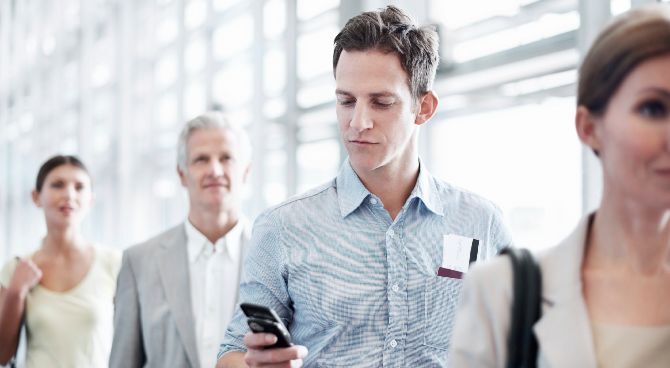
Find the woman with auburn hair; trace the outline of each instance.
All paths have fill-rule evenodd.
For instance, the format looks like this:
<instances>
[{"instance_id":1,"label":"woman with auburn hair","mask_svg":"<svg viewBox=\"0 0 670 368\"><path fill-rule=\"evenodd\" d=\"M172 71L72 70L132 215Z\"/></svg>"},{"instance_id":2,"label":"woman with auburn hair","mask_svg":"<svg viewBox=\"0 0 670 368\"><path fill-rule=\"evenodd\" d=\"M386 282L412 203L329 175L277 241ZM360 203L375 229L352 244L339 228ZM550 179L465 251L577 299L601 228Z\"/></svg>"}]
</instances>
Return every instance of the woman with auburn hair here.
<instances>
[{"instance_id":1,"label":"woman with auburn hair","mask_svg":"<svg viewBox=\"0 0 670 368\"><path fill-rule=\"evenodd\" d=\"M542 280L541 315L532 328L538 347L536 363L541 367L641 367L650 368L670 366L670 7L666 4L638 8L616 18L596 39L581 66L578 87L576 127L579 138L599 156L603 170L602 200L598 209L584 218L570 236L557 246L537 255ZM508 337L511 332L511 312L513 298L512 267L507 257L499 257L490 263L474 266L466 279L450 351L451 367L505 367L508 357Z\"/></svg>"},{"instance_id":2,"label":"woman with auburn hair","mask_svg":"<svg viewBox=\"0 0 670 368\"><path fill-rule=\"evenodd\" d=\"M112 339L113 307L113 298L121 256L115 251L93 245L83 237L80 231L80 225L92 202L91 181L87 170L81 161L73 156L55 156L44 163L39 171L32 197L35 204L43 210L46 223L47 233L38 249L33 253L23 258L17 257L5 264L0 273L0 364L7 364L16 353L21 325L25 322L27 334L26 367L51 367L86 368L107 366Z\"/></svg>"}]
</instances>

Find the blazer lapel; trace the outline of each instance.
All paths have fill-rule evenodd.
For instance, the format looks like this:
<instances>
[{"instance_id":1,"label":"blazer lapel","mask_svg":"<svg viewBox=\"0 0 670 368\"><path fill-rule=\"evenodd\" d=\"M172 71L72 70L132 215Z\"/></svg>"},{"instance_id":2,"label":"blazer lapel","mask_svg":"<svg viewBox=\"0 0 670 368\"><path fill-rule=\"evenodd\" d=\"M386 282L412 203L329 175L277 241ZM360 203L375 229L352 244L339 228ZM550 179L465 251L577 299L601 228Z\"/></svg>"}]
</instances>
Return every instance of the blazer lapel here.
<instances>
[{"instance_id":1,"label":"blazer lapel","mask_svg":"<svg viewBox=\"0 0 670 368\"><path fill-rule=\"evenodd\" d=\"M185 231L181 225L176 236L169 242L164 243L161 255L160 253L159 265L161 280L170 309L173 314L179 334L192 367L196 368L199 367L199 361L194 326L194 321L191 298L190 283L190 276L187 251L187 241Z\"/></svg>"},{"instance_id":2,"label":"blazer lapel","mask_svg":"<svg viewBox=\"0 0 670 368\"><path fill-rule=\"evenodd\" d=\"M582 293L581 268L586 240L593 215L584 218L572 234L567 238L559 246L552 249L546 254L539 257L543 274L543 301L542 316L535 326L534 331L538 339L541 353L540 361L544 361L547 367L596 367L597 363L588 313Z\"/></svg>"}]
</instances>

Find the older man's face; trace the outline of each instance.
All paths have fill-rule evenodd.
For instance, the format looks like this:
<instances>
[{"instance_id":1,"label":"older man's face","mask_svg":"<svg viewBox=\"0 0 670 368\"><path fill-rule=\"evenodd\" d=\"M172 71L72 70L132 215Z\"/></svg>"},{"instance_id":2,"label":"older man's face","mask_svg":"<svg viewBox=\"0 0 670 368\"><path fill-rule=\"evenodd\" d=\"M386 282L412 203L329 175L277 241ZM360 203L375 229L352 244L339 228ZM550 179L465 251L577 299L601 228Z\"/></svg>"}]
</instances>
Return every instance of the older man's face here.
<instances>
[{"instance_id":1,"label":"older man's face","mask_svg":"<svg viewBox=\"0 0 670 368\"><path fill-rule=\"evenodd\" d=\"M240 156L240 145L233 133L225 129L213 128L194 130L187 142L187 165L185 171L178 171L183 186L188 190L191 208L196 210L200 209L207 210L215 210L227 209L231 206L239 206L243 184L246 182L249 170L249 164L246 158Z\"/></svg>"}]
</instances>

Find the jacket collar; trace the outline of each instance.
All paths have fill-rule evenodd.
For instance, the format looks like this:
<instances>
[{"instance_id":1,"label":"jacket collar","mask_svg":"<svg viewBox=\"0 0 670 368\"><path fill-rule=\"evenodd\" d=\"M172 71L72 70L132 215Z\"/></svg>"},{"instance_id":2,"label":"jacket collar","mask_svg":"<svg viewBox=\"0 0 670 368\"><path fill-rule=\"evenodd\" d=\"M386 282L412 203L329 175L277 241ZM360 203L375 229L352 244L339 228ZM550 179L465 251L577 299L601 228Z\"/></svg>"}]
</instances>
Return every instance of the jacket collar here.
<instances>
[{"instance_id":1,"label":"jacket collar","mask_svg":"<svg viewBox=\"0 0 670 368\"><path fill-rule=\"evenodd\" d=\"M192 367L199 367L199 361L194 326L193 312L191 299L189 265L186 244L187 240L184 225L179 225L173 231L173 236L167 238L163 244L157 258L162 284L170 310L173 315L182 343Z\"/></svg>"},{"instance_id":2,"label":"jacket collar","mask_svg":"<svg viewBox=\"0 0 670 368\"><path fill-rule=\"evenodd\" d=\"M593 367L597 366L590 322L582 291L581 270L586 242L594 214L590 214L582 219L576 229L562 242L556 247L550 249L538 257L542 271L543 297L542 316L535 326L534 330L539 342L541 354L540 361L544 361L546 366L555 367Z\"/></svg>"}]
</instances>

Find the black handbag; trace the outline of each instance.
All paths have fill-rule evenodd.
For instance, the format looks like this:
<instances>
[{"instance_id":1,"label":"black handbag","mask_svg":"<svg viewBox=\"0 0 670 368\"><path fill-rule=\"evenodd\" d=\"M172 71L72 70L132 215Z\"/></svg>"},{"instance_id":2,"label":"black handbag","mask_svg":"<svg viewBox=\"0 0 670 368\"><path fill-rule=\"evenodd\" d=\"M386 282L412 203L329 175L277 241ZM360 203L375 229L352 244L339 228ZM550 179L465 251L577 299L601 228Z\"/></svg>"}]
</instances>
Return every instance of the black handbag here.
<instances>
[{"instance_id":1,"label":"black handbag","mask_svg":"<svg viewBox=\"0 0 670 368\"><path fill-rule=\"evenodd\" d=\"M521 248L504 248L500 254L509 255L512 264L513 278L513 297L510 329L508 339L506 368L533 368L537 367L538 343L533 331L534 324L539 320L541 313L542 281L540 268L529 250Z\"/></svg>"}]
</instances>

